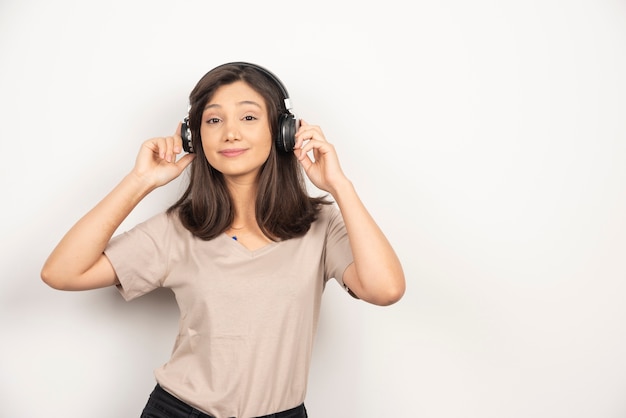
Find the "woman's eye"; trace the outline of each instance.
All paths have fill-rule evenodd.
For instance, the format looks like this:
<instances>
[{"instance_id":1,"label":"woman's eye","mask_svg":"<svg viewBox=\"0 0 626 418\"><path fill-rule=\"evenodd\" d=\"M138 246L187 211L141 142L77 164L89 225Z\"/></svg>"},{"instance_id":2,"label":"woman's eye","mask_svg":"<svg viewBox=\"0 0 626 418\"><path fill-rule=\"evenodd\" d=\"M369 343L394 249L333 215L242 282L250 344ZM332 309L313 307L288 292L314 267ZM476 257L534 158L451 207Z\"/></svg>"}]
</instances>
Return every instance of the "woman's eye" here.
<instances>
[{"instance_id":1,"label":"woman's eye","mask_svg":"<svg viewBox=\"0 0 626 418\"><path fill-rule=\"evenodd\" d=\"M212 124L219 123L219 118L209 118L207 121L208 124Z\"/></svg>"},{"instance_id":2,"label":"woman's eye","mask_svg":"<svg viewBox=\"0 0 626 418\"><path fill-rule=\"evenodd\" d=\"M243 119L247 121L251 121L256 120L256 117L251 115L245 115Z\"/></svg>"}]
</instances>

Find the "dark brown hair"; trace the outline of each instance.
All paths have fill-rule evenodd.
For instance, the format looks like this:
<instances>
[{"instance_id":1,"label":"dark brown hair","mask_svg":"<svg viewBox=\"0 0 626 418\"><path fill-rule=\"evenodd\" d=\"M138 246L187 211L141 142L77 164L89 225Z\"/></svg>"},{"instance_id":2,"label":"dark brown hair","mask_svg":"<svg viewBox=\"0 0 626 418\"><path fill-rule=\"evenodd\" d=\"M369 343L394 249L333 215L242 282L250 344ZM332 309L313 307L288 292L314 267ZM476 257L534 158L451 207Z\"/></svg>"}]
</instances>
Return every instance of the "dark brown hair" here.
<instances>
[{"instance_id":1,"label":"dark brown hair","mask_svg":"<svg viewBox=\"0 0 626 418\"><path fill-rule=\"evenodd\" d=\"M274 139L277 135L279 115L286 112L282 90L269 76L253 66L237 63L216 67L201 78L190 94L189 125L191 130L196 157L189 167L190 174L188 187L177 202L168 209L168 213L178 212L182 224L195 236L204 240L213 239L230 227L234 217L234 205L222 173L210 165L204 155L200 134L201 118L205 106L211 99L219 87L239 81L243 81L260 94L264 98L268 114L272 139L271 151L259 174L255 207L257 221L263 233L273 240L283 240L304 235L309 229L312 222L316 220L320 204L330 203L326 198L308 196L302 168L292 152L287 153L277 150Z\"/></svg>"}]
</instances>

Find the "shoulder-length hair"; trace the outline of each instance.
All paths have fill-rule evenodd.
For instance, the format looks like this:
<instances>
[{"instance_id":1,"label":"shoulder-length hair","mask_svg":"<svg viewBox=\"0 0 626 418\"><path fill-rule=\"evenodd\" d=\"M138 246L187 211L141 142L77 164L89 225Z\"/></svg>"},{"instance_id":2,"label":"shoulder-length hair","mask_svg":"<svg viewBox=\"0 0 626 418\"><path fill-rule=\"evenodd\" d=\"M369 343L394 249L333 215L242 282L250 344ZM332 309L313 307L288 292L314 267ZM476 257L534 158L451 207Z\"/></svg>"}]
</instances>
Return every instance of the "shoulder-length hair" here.
<instances>
[{"instance_id":1,"label":"shoulder-length hair","mask_svg":"<svg viewBox=\"0 0 626 418\"><path fill-rule=\"evenodd\" d=\"M190 94L189 125L192 134L194 151L198 154L191 164L188 187L176 203L167 210L169 214L177 211L183 226L200 239L209 240L226 231L232 224L234 217L234 205L222 173L210 165L204 155L200 133L203 109L219 87L239 81L243 81L260 94L265 101L269 119L272 138L272 145L269 156L259 171L255 208L257 222L264 234L273 240L283 240L304 235L317 218L320 205L331 203L324 197L310 197L307 191L302 169L293 152L285 153L276 149L275 140L278 130L279 115L286 112L283 94L278 85L265 74L252 66L237 64L227 64L215 68L202 77Z\"/></svg>"}]
</instances>

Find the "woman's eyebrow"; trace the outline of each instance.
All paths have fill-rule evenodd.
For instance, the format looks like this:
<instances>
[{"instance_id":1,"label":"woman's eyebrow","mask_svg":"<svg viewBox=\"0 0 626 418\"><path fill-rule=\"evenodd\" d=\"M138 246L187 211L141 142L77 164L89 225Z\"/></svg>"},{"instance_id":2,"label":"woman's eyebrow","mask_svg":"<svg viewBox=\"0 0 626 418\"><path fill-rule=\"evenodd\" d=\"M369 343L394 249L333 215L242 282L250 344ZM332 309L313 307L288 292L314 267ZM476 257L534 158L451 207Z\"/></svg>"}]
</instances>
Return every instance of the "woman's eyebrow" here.
<instances>
[{"instance_id":1,"label":"woman's eyebrow","mask_svg":"<svg viewBox=\"0 0 626 418\"><path fill-rule=\"evenodd\" d=\"M246 100L238 103L238 105L253 105L260 108L263 107L260 104L254 101L250 100Z\"/></svg>"},{"instance_id":2,"label":"woman's eyebrow","mask_svg":"<svg viewBox=\"0 0 626 418\"><path fill-rule=\"evenodd\" d=\"M260 104L254 101L250 100L244 100L239 102L236 104L240 106L243 105L253 105L261 109L262 107ZM223 107L219 104L216 103L212 104L207 104L204 109L205 110L213 108L219 108Z\"/></svg>"}]
</instances>

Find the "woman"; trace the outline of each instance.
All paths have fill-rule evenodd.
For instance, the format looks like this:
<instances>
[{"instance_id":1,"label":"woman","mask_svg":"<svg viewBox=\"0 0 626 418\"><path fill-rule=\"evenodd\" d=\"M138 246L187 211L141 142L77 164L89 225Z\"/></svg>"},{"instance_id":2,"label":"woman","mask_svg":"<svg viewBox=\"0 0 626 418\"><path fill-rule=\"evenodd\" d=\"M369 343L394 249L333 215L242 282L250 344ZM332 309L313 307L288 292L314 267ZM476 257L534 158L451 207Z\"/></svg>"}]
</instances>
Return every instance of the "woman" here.
<instances>
[{"instance_id":1,"label":"woman","mask_svg":"<svg viewBox=\"0 0 626 418\"><path fill-rule=\"evenodd\" d=\"M70 229L48 258L42 270L42 279L54 289L83 290L115 285L128 301L161 286L173 289L181 313L179 331L170 360L155 371L157 382L141 417L307 417L304 402L312 345L316 330L322 291L327 280L333 277L355 297L377 305L388 305L400 300L405 288L404 273L394 250L367 211L340 166L334 147L327 141L320 127L296 121L288 107L288 95L282 83L268 70L250 63L226 63L208 72L190 93L190 110L182 131L180 125L174 135L145 141L129 174L100 202ZM175 205L127 232L112 238L119 225L148 193L178 177L190 165L189 186ZM303 171L315 186L331 195L339 209L326 200L307 195ZM183 136L186 147L196 151L177 158L183 151Z\"/></svg>"}]
</instances>

